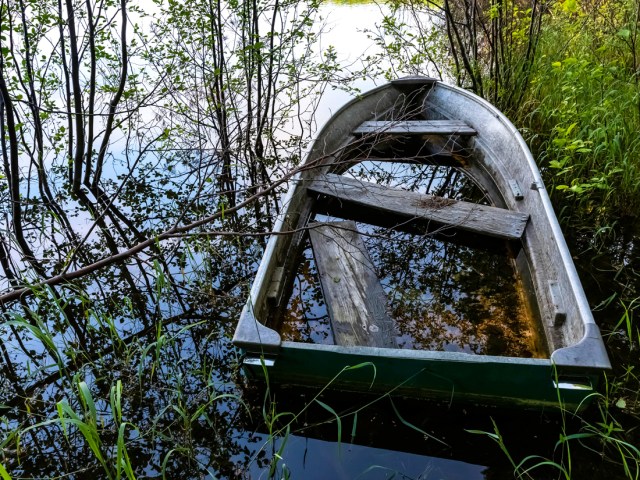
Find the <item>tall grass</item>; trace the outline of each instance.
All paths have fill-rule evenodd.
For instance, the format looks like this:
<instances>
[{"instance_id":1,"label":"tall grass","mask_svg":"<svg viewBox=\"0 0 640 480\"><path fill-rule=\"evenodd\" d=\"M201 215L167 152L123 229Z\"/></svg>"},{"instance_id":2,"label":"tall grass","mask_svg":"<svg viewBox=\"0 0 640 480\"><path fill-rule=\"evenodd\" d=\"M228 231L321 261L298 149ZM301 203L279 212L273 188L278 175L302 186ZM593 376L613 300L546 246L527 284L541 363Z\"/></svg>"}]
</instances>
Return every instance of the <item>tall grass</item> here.
<instances>
[{"instance_id":1,"label":"tall grass","mask_svg":"<svg viewBox=\"0 0 640 480\"><path fill-rule=\"evenodd\" d=\"M83 412L78 414L66 399L57 402L56 406L58 418L47 420L26 428L20 433L21 437L30 431L54 424L60 425L64 435L69 440L72 435L80 434L103 469L104 473L108 479L121 479L123 469L128 478L135 478L126 450L124 435L126 424L122 424L118 435L117 458L115 462L109 461L109 456L104 446L101 435L103 420L103 415L99 413L90 390L86 382L77 380L76 384L77 390L77 396ZM115 413L120 412L120 392L118 387L116 392L112 392L111 399L116 409ZM18 439L18 449L21 444Z\"/></svg>"},{"instance_id":2,"label":"tall grass","mask_svg":"<svg viewBox=\"0 0 640 480\"><path fill-rule=\"evenodd\" d=\"M567 1L555 4L551 15L547 16L539 47L540 53L532 73L531 87L520 112L519 124L524 127L546 176L551 192L560 197L564 224L575 226L587 226L595 231L610 226L623 216L636 218L640 209L640 137L636 134L640 129L640 93L637 72L637 46L626 41L630 35L635 37L638 27L632 20L636 14L634 2L571 3Z\"/></svg>"}]
</instances>

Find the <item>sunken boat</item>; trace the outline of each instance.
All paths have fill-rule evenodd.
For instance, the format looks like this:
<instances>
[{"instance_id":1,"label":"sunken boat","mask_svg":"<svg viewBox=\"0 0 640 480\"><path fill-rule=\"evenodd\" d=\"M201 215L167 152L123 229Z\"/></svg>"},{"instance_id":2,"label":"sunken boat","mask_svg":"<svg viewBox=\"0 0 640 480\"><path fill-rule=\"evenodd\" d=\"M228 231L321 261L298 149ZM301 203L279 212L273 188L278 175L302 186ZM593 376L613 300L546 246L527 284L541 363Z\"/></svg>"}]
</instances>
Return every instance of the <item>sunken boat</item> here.
<instances>
[{"instance_id":1,"label":"sunken boat","mask_svg":"<svg viewBox=\"0 0 640 480\"><path fill-rule=\"evenodd\" d=\"M264 252L245 307L238 322L233 341L244 353L243 364L249 375L275 382L495 405L580 408L587 405L610 362L537 166L524 140L509 120L490 103L467 91L427 77L405 77L364 93L336 112L320 132L282 202L282 210Z\"/></svg>"}]
</instances>

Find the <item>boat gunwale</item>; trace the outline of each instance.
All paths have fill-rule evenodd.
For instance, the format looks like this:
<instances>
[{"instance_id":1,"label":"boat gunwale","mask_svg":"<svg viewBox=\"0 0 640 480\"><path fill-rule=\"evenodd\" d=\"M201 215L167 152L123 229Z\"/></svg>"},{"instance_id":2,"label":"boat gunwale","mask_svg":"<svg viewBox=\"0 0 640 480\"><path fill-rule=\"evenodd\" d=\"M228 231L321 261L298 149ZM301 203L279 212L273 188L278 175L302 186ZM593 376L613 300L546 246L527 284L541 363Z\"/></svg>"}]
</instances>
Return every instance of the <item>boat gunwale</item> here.
<instances>
[{"instance_id":1,"label":"boat gunwale","mask_svg":"<svg viewBox=\"0 0 640 480\"><path fill-rule=\"evenodd\" d=\"M553 362L548 358L513 357L492 355L481 355L463 352L428 350L421 350L397 348L388 348L368 346L345 346L329 344L307 343L283 340L280 347L287 349L314 350L353 355L361 355L373 358L389 358L421 360L454 361L473 363L491 363L551 366Z\"/></svg>"}]
</instances>

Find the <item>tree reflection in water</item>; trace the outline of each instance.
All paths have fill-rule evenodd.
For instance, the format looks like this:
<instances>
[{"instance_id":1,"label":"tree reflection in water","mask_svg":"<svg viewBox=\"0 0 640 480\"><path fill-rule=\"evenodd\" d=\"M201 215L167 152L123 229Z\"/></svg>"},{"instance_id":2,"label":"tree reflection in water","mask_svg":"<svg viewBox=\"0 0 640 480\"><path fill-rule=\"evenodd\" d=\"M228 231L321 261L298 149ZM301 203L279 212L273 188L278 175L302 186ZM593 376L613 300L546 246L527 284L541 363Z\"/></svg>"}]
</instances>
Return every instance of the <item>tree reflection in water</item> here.
<instances>
[{"instance_id":1,"label":"tree reflection in water","mask_svg":"<svg viewBox=\"0 0 640 480\"><path fill-rule=\"evenodd\" d=\"M317 38L317 2L241 2L21 1L3 2L0 22L2 53L0 57L0 289L0 464L15 478L121 478L127 457L137 477L195 478L205 474L232 478L268 464L273 455L247 425L248 410L241 400L240 354L229 341L278 207L279 184L299 161L309 138L319 95L327 86L351 83L330 54L325 59L310 56ZM159 238L172 228L175 236Z\"/></svg>"}]
</instances>

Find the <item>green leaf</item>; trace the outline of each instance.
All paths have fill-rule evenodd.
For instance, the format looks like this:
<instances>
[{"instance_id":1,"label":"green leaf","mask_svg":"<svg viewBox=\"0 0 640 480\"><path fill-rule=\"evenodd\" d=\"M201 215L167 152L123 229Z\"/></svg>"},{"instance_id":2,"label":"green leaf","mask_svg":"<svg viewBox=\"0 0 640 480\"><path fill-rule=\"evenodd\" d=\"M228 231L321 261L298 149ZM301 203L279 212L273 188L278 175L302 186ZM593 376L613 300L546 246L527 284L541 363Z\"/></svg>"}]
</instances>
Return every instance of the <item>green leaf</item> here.
<instances>
[{"instance_id":1,"label":"green leaf","mask_svg":"<svg viewBox=\"0 0 640 480\"><path fill-rule=\"evenodd\" d=\"M11 480L11 477L3 465L0 462L0 476L2 479L3 480Z\"/></svg>"},{"instance_id":2,"label":"green leaf","mask_svg":"<svg viewBox=\"0 0 640 480\"><path fill-rule=\"evenodd\" d=\"M89 420L93 421L97 424L98 415L97 414L97 410L90 391L88 385L83 381L78 382L78 388L80 399L85 409L85 413Z\"/></svg>"},{"instance_id":3,"label":"green leaf","mask_svg":"<svg viewBox=\"0 0 640 480\"><path fill-rule=\"evenodd\" d=\"M564 167L565 161L561 161L553 160L549 162L549 167L556 169L560 169Z\"/></svg>"},{"instance_id":4,"label":"green leaf","mask_svg":"<svg viewBox=\"0 0 640 480\"><path fill-rule=\"evenodd\" d=\"M631 32L629 29L625 28L624 28L619 31L618 31L617 35L621 37L621 38L628 39L630 38Z\"/></svg>"},{"instance_id":5,"label":"green leaf","mask_svg":"<svg viewBox=\"0 0 640 480\"><path fill-rule=\"evenodd\" d=\"M565 1L561 3L563 12L570 14L576 12L578 8L578 5L576 0L565 0Z\"/></svg>"}]
</instances>

